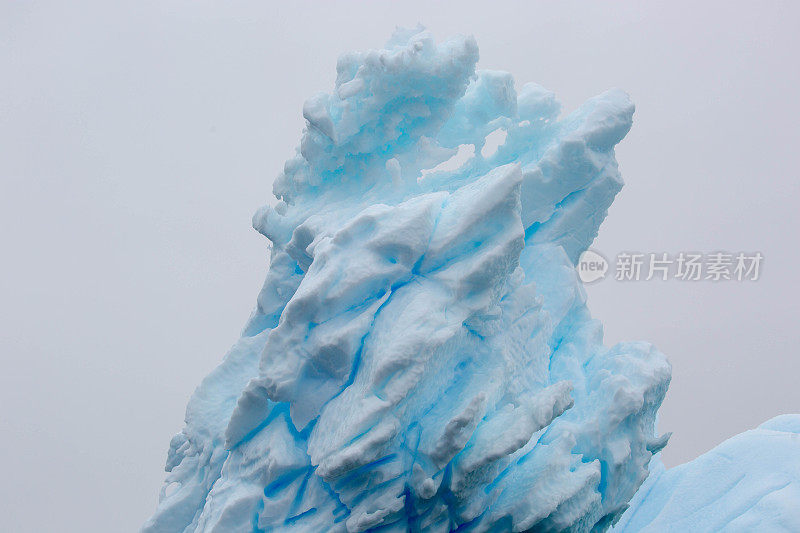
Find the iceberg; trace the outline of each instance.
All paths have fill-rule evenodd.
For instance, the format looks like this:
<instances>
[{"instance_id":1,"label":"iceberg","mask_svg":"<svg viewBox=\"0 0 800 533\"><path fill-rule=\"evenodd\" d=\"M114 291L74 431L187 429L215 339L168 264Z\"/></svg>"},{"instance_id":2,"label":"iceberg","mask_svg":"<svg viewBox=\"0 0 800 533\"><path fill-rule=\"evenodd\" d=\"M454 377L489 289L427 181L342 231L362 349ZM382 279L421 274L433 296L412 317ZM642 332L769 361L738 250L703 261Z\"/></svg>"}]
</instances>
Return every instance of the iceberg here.
<instances>
[{"instance_id":1,"label":"iceberg","mask_svg":"<svg viewBox=\"0 0 800 533\"><path fill-rule=\"evenodd\" d=\"M252 226L271 241L269 272L241 336L220 364L202 382L188 403L185 428L171 440L158 508L142 529L146 532L359 532L604 531L621 518L649 473L649 465L670 437L656 433L656 415L670 381L671 367L663 355L646 342L603 346L601 324L591 317L574 264L594 239L622 182L613 150L631 128L634 106L624 92L614 89L591 99L564 118L554 94L533 83L516 89L510 73L476 69L479 48L472 37L457 37L439 44L421 27L397 31L383 49L345 54L338 60L334 91L309 98L302 111L307 123L296 154L273 184L276 203L258 210ZM644 502L623 522L627 530L659 514ZM680 484L680 476L669 471L649 480L664 494Z\"/></svg>"},{"instance_id":2,"label":"iceberg","mask_svg":"<svg viewBox=\"0 0 800 533\"><path fill-rule=\"evenodd\" d=\"M624 532L697 531L765 532L800 531L800 419L800 415L781 415L766 422L757 428L733 437L693 461L667 470L656 460L650 476L631 502L631 507L612 530Z\"/></svg>"}]
</instances>

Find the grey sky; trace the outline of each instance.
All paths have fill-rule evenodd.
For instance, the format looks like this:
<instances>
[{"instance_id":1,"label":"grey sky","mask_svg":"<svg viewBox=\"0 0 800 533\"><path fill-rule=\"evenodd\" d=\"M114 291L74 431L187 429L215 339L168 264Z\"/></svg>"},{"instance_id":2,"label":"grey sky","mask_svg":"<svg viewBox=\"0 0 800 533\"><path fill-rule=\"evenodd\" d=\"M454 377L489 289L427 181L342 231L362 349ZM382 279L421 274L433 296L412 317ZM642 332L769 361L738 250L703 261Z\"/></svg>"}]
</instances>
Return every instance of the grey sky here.
<instances>
[{"instance_id":1,"label":"grey sky","mask_svg":"<svg viewBox=\"0 0 800 533\"><path fill-rule=\"evenodd\" d=\"M426 24L441 40L455 33L474 33L481 48L480 67L511 71L520 85L533 80L555 91L568 110L611 86L623 87L637 103L634 127L617 151L626 186L613 206L594 248L610 256L620 251L761 251L765 257L762 279L755 283L620 283L608 279L589 288L590 310L606 324L607 344L638 339L654 342L673 363L673 384L662 411L661 430L676 432L663 457L670 466L691 458L726 438L780 413L800 411L797 318L800 314L798 229L800 112L798 63L800 8L791 3L674 2L659 6L638 3L520 2L230 2L148 1L129 2L2 2L0 11L0 221L3 227L0 269L0 453L5 460L0 496L3 531L134 531L154 509L169 438L180 429L187 397L235 340L250 311L266 270L267 242L249 227L251 213L268 199L271 182L300 138L303 99L332 85L339 52L381 46L396 25Z\"/></svg>"}]
</instances>

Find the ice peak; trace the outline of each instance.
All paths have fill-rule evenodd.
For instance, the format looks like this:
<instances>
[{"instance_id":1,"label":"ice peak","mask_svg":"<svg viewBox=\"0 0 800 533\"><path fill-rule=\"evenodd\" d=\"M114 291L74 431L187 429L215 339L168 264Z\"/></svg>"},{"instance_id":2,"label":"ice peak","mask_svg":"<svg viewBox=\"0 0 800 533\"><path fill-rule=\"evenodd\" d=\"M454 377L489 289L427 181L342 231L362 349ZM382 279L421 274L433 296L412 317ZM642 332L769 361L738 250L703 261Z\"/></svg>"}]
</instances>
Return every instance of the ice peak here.
<instances>
[{"instance_id":1,"label":"ice peak","mask_svg":"<svg viewBox=\"0 0 800 533\"><path fill-rule=\"evenodd\" d=\"M517 93L510 73L475 69L479 51L473 38L459 37L437 44L428 31L399 29L384 49L346 54L339 60L334 91L309 98L302 111L307 123L296 157L288 161L273 190L282 201L255 214L254 226L274 242L269 273L242 337L220 365L198 388L187 409L187 427L172 441L168 465L174 492L166 492L146 531L513 531L605 528L620 515L647 474L650 459L667 441L654 432L655 417L670 380L670 367L662 355L645 342L603 347L600 324L590 318L573 263L592 241L622 183L612 149L629 130L634 107L622 91L605 92L563 119L553 93L528 83ZM490 150L483 150L492 135L502 140Z\"/></svg>"}]
</instances>

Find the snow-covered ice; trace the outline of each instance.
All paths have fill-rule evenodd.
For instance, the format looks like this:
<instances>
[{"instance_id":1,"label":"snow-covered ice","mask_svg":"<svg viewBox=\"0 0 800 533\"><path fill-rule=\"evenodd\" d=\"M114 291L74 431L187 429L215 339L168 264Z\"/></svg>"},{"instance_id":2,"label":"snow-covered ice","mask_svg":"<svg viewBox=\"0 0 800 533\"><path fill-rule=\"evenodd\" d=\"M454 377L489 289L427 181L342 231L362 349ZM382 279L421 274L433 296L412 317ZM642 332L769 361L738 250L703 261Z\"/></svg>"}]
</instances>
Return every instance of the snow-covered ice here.
<instances>
[{"instance_id":1,"label":"snow-covered ice","mask_svg":"<svg viewBox=\"0 0 800 533\"><path fill-rule=\"evenodd\" d=\"M648 474L648 465L669 438L655 431L656 413L670 382L670 367L664 356L647 343L635 342L603 347L601 323L591 318L573 263L592 241L622 183L613 149L630 129L634 108L626 93L611 89L563 118L553 93L531 83L517 90L509 73L475 69L479 51L473 38L460 37L438 44L422 28L398 31L384 49L348 54L339 59L334 91L309 98L302 111L307 122L297 153L274 183L278 206L261 208L252 225L272 241L270 267L254 311L237 343L195 392L187 407L185 428L171 440L167 463L168 475L156 514L144 525L145 532L216 531L576 531L603 530L619 518ZM654 515L644 503L627 523Z\"/></svg>"}]
</instances>

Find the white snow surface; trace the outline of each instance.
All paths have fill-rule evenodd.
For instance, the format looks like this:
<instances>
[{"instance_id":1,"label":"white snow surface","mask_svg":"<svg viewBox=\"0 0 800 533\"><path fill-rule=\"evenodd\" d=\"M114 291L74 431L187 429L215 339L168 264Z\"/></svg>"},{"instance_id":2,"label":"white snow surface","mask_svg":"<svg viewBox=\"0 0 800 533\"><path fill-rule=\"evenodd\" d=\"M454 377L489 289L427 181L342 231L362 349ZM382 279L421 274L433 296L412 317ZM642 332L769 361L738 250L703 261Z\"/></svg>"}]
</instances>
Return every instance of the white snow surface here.
<instances>
[{"instance_id":1,"label":"white snow surface","mask_svg":"<svg viewBox=\"0 0 800 533\"><path fill-rule=\"evenodd\" d=\"M459 37L437 44L425 29L399 30L384 49L348 54L339 59L334 91L310 98L302 110L308 122L296 154L273 185L279 204L259 210L253 226L272 241L270 267L256 307L241 336L222 362L200 385L187 406L185 428L170 442L166 481L156 513L143 527L146 532L296 531L301 532L602 531L618 520L647 476L651 459L669 438L655 433L655 415L670 382L670 367L663 355L645 342L603 347L601 323L591 318L573 263L592 241L622 183L613 149L630 129L634 107L623 91L609 90L563 118L554 94L532 83L515 90L513 78L505 72L475 70L479 50L473 38ZM501 146L482 151L487 136L505 135ZM626 524L651 514L644 505ZM465 162L448 162L457 152L470 154Z\"/></svg>"}]
</instances>

